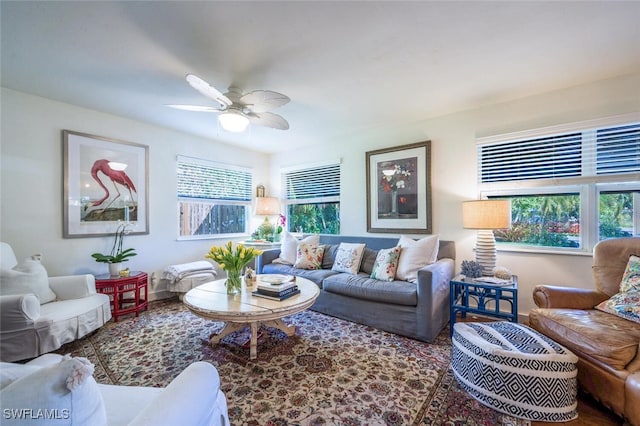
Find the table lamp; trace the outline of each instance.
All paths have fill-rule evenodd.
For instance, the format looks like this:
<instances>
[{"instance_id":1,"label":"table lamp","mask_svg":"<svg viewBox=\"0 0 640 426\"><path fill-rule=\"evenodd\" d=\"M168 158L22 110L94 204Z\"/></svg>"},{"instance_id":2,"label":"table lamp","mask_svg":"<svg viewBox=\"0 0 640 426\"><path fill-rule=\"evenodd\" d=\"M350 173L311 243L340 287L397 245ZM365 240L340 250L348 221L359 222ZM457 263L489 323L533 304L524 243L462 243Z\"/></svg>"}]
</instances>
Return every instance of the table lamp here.
<instances>
[{"instance_id":1,"label":"table lamp","mask_svg":"<svg viewBox=\"0 0 640 426\"><path fill-rule=\"evenodd\" d=\"M256 203L256 215L264 215L265 217L264 221L258 229L262 239L262 237L273 234L274 227L269 221L269 215L276 215L280 214L280 207L278 199L274 197L258 197Z\"/></svg>"},{"instance_id":2,"label":"table lamp","mask_svg":"<svg viewBox=\"0 0 640 426\"><path fill-rule=\"evenodd\" d=\"M494 229L503 229L511 227L511 209L509 200L475 200L462 202L463 227L466 229L478 229L476 248L476 260L482 267L483 276L492 276L496 263L496 251L495 238L493 232Z\"/></svg>"}]
</instances>

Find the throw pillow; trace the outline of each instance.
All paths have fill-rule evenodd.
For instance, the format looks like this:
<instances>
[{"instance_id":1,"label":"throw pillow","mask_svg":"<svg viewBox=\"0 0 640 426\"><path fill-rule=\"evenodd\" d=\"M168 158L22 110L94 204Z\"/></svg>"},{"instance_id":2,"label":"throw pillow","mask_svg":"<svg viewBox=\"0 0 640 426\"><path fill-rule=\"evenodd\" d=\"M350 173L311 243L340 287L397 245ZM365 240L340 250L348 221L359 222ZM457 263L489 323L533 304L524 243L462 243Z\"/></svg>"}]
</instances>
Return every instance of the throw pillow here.
<instances>
[{"instance_id":1,"label":"throw pillow","mask_svg":"<svg viewBox=\"0 0 640 426\"><path fill-rule=\"evenodd\" d=\"M371 278L386 281L393 281L395 278L399 256L400 258L401 247L397 246L389 249L381 249L376 257L373 269L371 273Z\"/></svg>"},{"instance_id":2,"label":"throw pillow","mask_svg":"<svg viewBox=\"0 0 640 426\"><path fill-rule=\"evenodd\" d=\"M630 255L620 286L620 292L623 293L627 292L633 289L640 290L640 257L634 255Z\"/></svg>"},{"instance_id":3,"label":"throw pillow","mask_svg":"<svg viewBox=\"0 0 640 426\"><path fill-rule=\"evenodd\" d=\"M17 380L23 377L38 371L41 367L38 366L26 365L16 363L2 362L0 365L0 390Z\"/></svg>"},{"instance_id":4,"label":"throw pillow","mask_svg":"<svg viewBox=\"0 0 640 426\"><path fill-rule=\"evenodd\" d=\"M609 299L598 304L595 308L602 311L621 317L634 322L640 323L640 289L636 288L627 292L621 292L614 295Z\"/></svg>"},{"instance_id":5,"label":"throw pillow","mask_svg":"<svg viewBox=\"0 0 640 426\"><path fill-rule=\"evenodd\" d=\"M1 390L1 403L3 412L7 409L31 409L34 414L46 411L56 416L57 421L43 421L43 418L35 418L26 424L41 424L106 425L107 421L103 400L97 384L92 376L94 367L86 358L72 358L67 356L61 362L51 366L41 368L31 374L18 379ZM2 424L24 424L24 419L4 419Z\"/></svg>"},{"instance_id":6,"label":"throw pillow","mask_svg":"<svg viewBox=\"0 0 640 426\"><path fill-rule=\"evenodd\" d=\"M340 243L332 269L333 271L349 273L355 275L358 273L362 259L363 254L365 247L365 243Z\"/></svg>"},{"instance_id":7,"label":"throw pillow","mask_svg":"<svg viewBox=\"0 0 640 426\"><path fill-rule=\"evenodd\" d=\"M304 243L318 246L319 242L319 235L316 234L308 236L299 241L292 235L288 232L284 230L281 242L281 251L279 257L272 262L289 265L293 265L296 261L297 255L297 250L298 244Z\"/></svg>"},{"instance_id":8,"label":"throw pillow","mask_svg":"<svg viewBox=\"0 0 640 426\"><path fill-rule=\"evenodd\" d=\"M298 245L297 253L297 257L294 266L295 268L311 270L319 269L321 265L324 251L324 246L320 246L304 243Z\"/></svg>"},{"instance_id":9,"label":"throw pillow","mask_svg":"<svg viewBox=\"0 0 640 426\"><path fill-rule=\"evenodd\" d=\"M49 287L48 277L45 267L37 260L29 258L17 265L12 269L4 269L0 270L0 294L5 295L18 295L27 293L31 293L35 294L41 304L47 303L56 299L56 295Z\"/></svg>"},{"instance_id":10,"label":"throw pillow","mask_svg":"<svg viewBox=\"0 0 640 426\"><path fill-rule=\"evenodd\" d=\"M417 241L410 237L404 235L400 237L398 244L401 248L401 252L396 273L396 279L413 282L417 281L417 270L429 264L436 262L439 246L439 234L428 236Z\"/></svg>"}]
</instances>

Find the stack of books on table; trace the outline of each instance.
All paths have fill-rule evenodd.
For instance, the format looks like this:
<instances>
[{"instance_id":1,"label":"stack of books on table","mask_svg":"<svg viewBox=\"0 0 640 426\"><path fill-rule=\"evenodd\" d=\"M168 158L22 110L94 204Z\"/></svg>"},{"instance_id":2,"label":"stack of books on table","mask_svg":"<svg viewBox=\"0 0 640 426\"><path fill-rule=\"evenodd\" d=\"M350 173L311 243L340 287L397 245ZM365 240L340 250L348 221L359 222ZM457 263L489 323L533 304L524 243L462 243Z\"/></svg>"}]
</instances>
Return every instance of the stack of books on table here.
<instances>
[{"instance_id":1,"label":"stack of books on table","mask_svg":"<svg viewBox=\"0 0 640 426\"><path fill-rule=\"evenodd\" d=\"M281 301L300 293L300 291L295 281L289 281L276 284L258 281L257 289L251 293L255 296Z\"/></svg>"}]
</instances>

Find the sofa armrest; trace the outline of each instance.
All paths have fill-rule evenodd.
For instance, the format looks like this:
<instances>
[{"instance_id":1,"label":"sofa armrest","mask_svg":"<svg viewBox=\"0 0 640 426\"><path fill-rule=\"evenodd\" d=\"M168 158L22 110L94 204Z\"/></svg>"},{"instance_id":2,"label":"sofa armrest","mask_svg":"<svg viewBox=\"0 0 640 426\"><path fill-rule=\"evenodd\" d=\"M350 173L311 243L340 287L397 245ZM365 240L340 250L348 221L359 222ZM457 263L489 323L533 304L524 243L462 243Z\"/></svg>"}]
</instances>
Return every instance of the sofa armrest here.
<instances>
[{"instance_id":1,"label":"sofa armrest","mask_svg":"<svg viewBox=\"0 0 640 426\"><path fill-rule=\"evenodd\" d=\"M192 363L183 371L165 388L161 394L139 412L137 416L130 422L128 426L157 425L165 424L170 425L191 425L195 426L228 425L228 414L225 400L223 405L218 399L220 392L220 379L216 368L209 363L200 361Z\"/></svg>"},{"instance_id":2,"label":"sofa armrest","mask_svg":"<svg viewBox=\"0 0 640 426\"><path fill-rule=\"evenodd\" d=\"M418 283L417 287L418 295L419 299L424 292L432 293L444 289L448 292L450 280L453 278L455 265L453 259L447 258L443 258L434 263L425 266L418 270Z\"/></svg>"},{"instance_id":3,"label":"sofa armrest","mask_svg":"<svg viewBox=\"0 0 640 426\"><path fill-rule=\"evenodd\" d=\"M34 328L34 322L40 315L40 305L39 301L35 295L31 293L25 294L0 296L0 309L1 315L0 328L2 332L22 330L26 328Z\"/></svg>"},{"instance_id":4,"label":"sofa armrest","mask_svg":"<svg viewBox=\"0 0 640 426\"><path fill-rule=\"evenodd\" d=\"M534 288L533 293L534 301L539 308L554 308L577 309L592 309L601 302L608 299L610 296L596 290L570 287L546 285L539 285Z\"/></svg>"},{"instance_id":5,"label":"sofa armrest","mask_svg":"<svg viewBox=\"0 0 640 426\"><path fill-rule=\"evenodd\" d=\"M262 254L256 260L256 274L262 274L263 269L264 265L269 264L274 262L272 261L279 257L281 252L280 248L276 248L272 249L264 250Z\"/></svg>"},{"instance_id":6,"label":"sofa armrest","mask_svg":"<svg viewBox=\"0 0 640 426\"><path fill-rule=\"evenodd\" d=\"M84 298L94 294L96 294L95 277L90 274L85 274L83 275L62 276L56 277L49 277L49 286L56 295L58 300L67 300Z\"/></svg>"}]
</instances>

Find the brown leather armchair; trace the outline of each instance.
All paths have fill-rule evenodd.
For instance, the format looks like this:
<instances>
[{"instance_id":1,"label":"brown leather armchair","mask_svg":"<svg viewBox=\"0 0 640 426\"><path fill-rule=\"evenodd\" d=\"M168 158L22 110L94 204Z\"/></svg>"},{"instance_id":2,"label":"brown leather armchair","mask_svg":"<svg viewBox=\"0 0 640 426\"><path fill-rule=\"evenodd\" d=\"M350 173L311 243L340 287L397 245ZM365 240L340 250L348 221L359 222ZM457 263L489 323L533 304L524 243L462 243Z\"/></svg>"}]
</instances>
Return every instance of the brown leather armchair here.
<instances>
[{"instance_id":1,"label":"brown leather armchair","mask_svg":"<svg viewBox=\"0 0 640 426\"><path fill-rule=\"evenodd\" d=\"M578 381L581 388L634 425L640 425L640 324L593 308L618 292L621 280L630 255L640 256L640 238L618 238L602 241L594 247L592 271L595 289L589 289L543 285L535 286L533 293L534 300L538 308L531 310L529 316L530 326L571 350L578 356Z\"/></svg>"}]
</instances>

